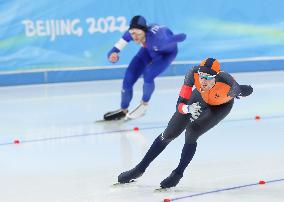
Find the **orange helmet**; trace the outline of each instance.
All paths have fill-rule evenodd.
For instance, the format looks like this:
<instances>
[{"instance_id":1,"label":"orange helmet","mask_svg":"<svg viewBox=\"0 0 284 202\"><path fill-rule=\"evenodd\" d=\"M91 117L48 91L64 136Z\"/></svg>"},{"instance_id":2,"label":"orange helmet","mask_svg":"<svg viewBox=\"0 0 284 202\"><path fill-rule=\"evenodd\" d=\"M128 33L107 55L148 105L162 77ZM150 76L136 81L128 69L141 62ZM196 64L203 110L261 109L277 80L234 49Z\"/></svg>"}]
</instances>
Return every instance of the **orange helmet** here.
<instances>
[{"instance_id":1,"label":"orange helmet","mask_svg":"<svg viewBox=\"0 0 284 202\"><path fill-rule=\"evenodd\" d=\"M208 58L204 60L200 63L199 67L200 66L199 70L200 72L204 72L209 74L214 75L218 74L221 70L220 69L220 64L217 59L212 58Z\"/></svg>"}]
</instances>

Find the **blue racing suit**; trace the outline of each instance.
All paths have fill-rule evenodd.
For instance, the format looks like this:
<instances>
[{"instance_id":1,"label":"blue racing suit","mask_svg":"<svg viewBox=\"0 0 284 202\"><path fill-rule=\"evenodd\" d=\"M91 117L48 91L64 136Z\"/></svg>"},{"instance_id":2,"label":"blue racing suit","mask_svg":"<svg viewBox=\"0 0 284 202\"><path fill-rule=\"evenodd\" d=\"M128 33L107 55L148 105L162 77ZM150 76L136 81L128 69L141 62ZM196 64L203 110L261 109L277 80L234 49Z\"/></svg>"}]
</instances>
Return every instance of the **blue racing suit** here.
<instances>
[{"instance_id":1,"label":"blue racing suit","mask_svg":"<svg viewBox=\"0 0 284 202\"><path fill-rule=\"evenodd\" d=\"M142 46L136 55L134 56L126 70L125 75L123 81L121 97L121 109L127 109L131 100L133 96L133 86L140 76L143 75L144 80L142 101L147 103L150 99L155 87L154 79L166 69L172 62L176 57L178 50L177 43L185 40L187 34L180 34L174 35L172 31L168 28L164 26L154 24L149 26L145 34L145 43L140 45ZM119 53L125 45L129 42L133 40L129 32L130 31L126 31L122 37L109 52L108 55L109 57L113 52Z\"/></svg>"}]
</instances>

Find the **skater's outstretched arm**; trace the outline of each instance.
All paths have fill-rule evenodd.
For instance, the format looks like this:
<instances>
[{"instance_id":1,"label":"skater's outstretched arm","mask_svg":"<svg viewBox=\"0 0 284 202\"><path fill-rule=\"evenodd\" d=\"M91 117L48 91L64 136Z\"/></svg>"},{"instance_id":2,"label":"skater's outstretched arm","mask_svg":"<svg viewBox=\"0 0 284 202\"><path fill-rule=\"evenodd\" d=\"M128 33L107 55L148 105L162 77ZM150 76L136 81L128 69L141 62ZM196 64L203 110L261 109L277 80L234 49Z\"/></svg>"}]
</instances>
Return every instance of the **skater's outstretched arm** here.
<instances>
[{"instance_id":1,"label":"skater's outstretched arm","mask_svg":"<svg viewBox=\"0 0 284 202\"><path fill-rule=\"evenodd\" d=\"M107 56L109 61L113 63L117 62L119 59L119 52L132 40L133 40L128 30L127 30L119 41L117 41L113 48L108 52Z\"/></svg>"},{"instance_id":2,"label":"skater's outstretched arm","mask_svg":"<svg viewBox=\"0 0 284 202\"><path fill-rule=\"evenodd\" d=\"M250 95L253 91L253 88L249 85L239 85L237 81L229 74L225 72L220 72L219 76L220 80L221 81L227 84L231 87L229 93L228 91L228 96L235 98L239 98L239 96L245 97Z\"/></svg>"}]
</instances>

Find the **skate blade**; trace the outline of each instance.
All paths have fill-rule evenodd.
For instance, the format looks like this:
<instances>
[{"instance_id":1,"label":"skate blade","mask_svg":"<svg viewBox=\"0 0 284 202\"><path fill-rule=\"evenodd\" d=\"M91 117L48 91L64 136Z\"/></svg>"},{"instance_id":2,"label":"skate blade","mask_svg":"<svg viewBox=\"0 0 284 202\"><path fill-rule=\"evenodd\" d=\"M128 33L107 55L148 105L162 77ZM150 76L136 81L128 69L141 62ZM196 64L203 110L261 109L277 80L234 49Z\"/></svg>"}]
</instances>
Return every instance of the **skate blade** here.
<instances>
[{"instance_id":1,"label":"skate blade","mask_svg":"<svg viewBox=\"0 0 284 202\"><path fill-rule=\"evenodd\" d=\"M122 186L130 184L136 182L135 180L131 180L130 182L126 183L122 183L118 182L113 184L112 186Z\"/></svg>"},{"instance_id":2,"label":"skate blade","mask_svg":"<svg viewBox=\"0 0 284 202\"><path fill-rule=\"evenodd\" d=\"M120 119L114 120L105 120L103 119L94 121L94 123L123 123L129 120L127 119L127 120L124 118ZM130 120L132 119L128 119Z\"/></svg>"},{"instance_id":3,"label":"skate blade","mask_svg":"<svg viewBox=\"0 0 284 202\"><path fill-rule=\"evenodd\" d=\"M188 190L178 189L176 187L164 188L160 187L160 188L155 189L154 192L160 192L175 193L181 193L188 192Z\"/></svg>"},{"instance_id":4,"label":"skate blade","mask_svg":"<svg viewBox=\"0 0 284 202\"><path fill-rule=\"evenodd\" d=\"M171 190L171 188L163 188L161 187L154 190L156 192L166 192Z\"/></svg>"},{"instance_id":5,"label":"skate blade","mask_svg":"<svg viewBox=\"0 0 284 202\"><path fill-rule=\"evenodd\" d=\"M135 117L131 117L131 115L127 114L125 118L125 120L133 120L138 119L144 116L146 114L144 113L139 116Z\"/></svg>"},{"instance_id":6,"label":"skate blade","mask_svg":"<svg viewBox=\"0 0 284 202\"><path fill-rule=\"evenodd\" d=\"M103 119L94 121L94 123L124 123L134 120L138 119L144 116L146 114L141 115L141 116L136 118L132 118L127 116L121 119L111 120L105 120Z\"/></svg>"}]
</instances>

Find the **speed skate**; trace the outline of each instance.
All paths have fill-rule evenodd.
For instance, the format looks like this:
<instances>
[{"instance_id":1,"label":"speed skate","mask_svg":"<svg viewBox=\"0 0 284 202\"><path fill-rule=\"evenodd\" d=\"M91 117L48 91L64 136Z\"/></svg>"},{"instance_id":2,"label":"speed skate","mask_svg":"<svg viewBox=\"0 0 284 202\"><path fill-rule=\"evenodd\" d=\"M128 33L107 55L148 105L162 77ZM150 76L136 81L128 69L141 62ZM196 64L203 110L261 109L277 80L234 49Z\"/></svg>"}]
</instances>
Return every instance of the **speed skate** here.
<instances>
[{"instance_id":1,"label":"speed skate","mask_svg":"<svg viewBox=\"0 0 284 202\"><path fill-rule=\"evenodd\" d=\"M123 123L133 120L130 118L126 117L121 119L107 120L104 119L96 120L95 123Z\"/></svg>"},{"instance_id":2,"label":"speed skate","mask_svg":"<svg viewBox=\"0 0 284 202\"><path fill-rule=\"evenodd\" d=\"M146 104L140 103L133 111L129 112L124 112L124 110L120 109L106 113L105 115L104 113L104 119L99 120L95 121L95 123L99 123L116 122L121 122L121 123L136 119L140 118L144 116L148 107L148 104Z\"/></svg>"}]
</instances>

